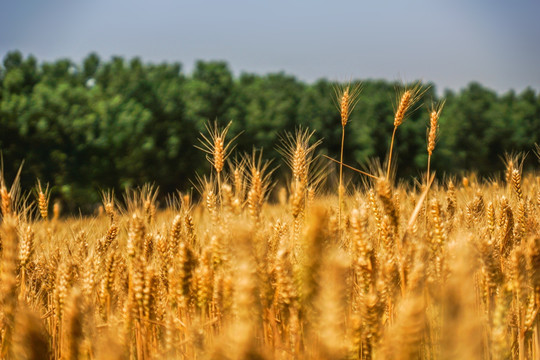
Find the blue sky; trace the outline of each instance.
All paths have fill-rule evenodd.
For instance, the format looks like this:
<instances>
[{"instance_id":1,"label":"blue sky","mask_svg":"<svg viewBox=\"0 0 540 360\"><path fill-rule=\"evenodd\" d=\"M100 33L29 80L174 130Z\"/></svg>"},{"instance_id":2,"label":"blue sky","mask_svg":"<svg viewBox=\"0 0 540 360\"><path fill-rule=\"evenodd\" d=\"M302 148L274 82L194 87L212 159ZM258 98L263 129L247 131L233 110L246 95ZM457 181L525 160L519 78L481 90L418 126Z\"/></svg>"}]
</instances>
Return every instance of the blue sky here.
<instances>
[{"instance_id":1,"label":"blue sky","mask_svg":"<svg viewBox=\"0 0 540 360\"><path fill-rule=\"evenodd\" d=\"M196 59L213 60L226 60L236 75L242 71L261 73L284 71L306 81L312 81L324 77L335 80L347 80L351 78L383 78L391 80L409 80L421 79L434 82L439 90L449 88L457 90L476 80L500 93L512 89L520 91L529 86L540 91L540 0L468 0L411 0L347 1L287 0L262 1L250 0L176 1L104 0L86 1L52 0L2 1L0 13L0 57L17 48L25 54L33 54L40 60L52 60L64 57L79 61L93 50L106 60L112 55L139 56L146 62L179 61L190 72Z\"/></svg>"}]
</instances>

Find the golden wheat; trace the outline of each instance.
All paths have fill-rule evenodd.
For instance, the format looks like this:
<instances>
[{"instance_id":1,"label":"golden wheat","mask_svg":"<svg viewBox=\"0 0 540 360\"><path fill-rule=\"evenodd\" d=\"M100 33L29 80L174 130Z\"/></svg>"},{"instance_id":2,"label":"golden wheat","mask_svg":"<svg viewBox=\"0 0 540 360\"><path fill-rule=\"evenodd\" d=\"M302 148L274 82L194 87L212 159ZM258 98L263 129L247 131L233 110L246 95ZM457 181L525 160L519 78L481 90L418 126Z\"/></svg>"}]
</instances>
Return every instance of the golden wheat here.
<instances>
[{"instance_id":1,"label":"golden wheat","mask_svg":"<svg viewBox=\"0 0 540 360\"><path fill-rule=\"evenodd\" d=\"M2 173L0 192L2 199L0 329L2 358L104 359L113 358L140 359L356 359L417 358L421 359L534 358L540 357L540 227L539 176L525 171L516 160L506 170L509 187L471 177L437 182L432 175L418 186L396 185L379 169L381 176L370 179L348 196L340 190L324 194L316 191L326 173L317 171L314 134L306 129L284 136L283 152L290 167L290 182L283 187L281 203L270 201L273 170L257 150L224 167L230 148L225 138L226 130L210 127L213 171L224 176L204 178L199 199L180 194L165 207L158 207L158 190L149 186L127 193L123 204L110 192L103 195L103 212L95 217L46 219L48 191L39 189L35 204L22 203L17 179L8 191ZM395 113L400 127L414 101L413 88L403 108ZM347 119L354 104L349 89L343 110ZM428 134L428 153L433 152L436 130ZM430 129L437 129L438 114Z\"/></svg>"}]
</instances>

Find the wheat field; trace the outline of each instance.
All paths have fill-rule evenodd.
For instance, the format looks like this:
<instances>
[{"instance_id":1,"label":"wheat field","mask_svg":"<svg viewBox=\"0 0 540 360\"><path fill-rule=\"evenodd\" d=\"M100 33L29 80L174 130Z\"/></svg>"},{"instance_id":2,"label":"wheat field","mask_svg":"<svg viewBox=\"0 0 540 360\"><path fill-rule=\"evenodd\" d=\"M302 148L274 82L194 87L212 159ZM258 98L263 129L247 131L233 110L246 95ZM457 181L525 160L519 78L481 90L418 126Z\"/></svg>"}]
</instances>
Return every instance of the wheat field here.
<instances>
[{"instance_id":1,"label":"wheat field","mask_svg":"<svg viewBox=\"0 0 540 360\"><path fill-rule=\"evenodd\" d=\"M228 127L210 123L197 146L206 153L213 170L198 180L199 198L183 192L158 205L159 190L149 185L119 196L105 192L99 213L90 217L62 217L59 208L49 203L49 189L39 183L32 193L1 177L1 358L19 359L540 359L540 177L534 173L522 174L520 156L508 157L503 180L486 181L473 176L435 179L430 167L414 186L395 180L392 158L394 136L423 91L415 86L398 95L392 142L385 164L362 172L363 182L345 185L341 160L337 186L324 185L332 161L318 156L316 134L304 128L283 137L281 150L288 166L288 185L274 188L273 165L263 159L261 150L233 159L235 138L228 136ZM359 89L345 88L336 90L344 139L348 117L354 108ZM432 157L443 102L430 109L426 152Z\"/></svg>"}]
</instances>

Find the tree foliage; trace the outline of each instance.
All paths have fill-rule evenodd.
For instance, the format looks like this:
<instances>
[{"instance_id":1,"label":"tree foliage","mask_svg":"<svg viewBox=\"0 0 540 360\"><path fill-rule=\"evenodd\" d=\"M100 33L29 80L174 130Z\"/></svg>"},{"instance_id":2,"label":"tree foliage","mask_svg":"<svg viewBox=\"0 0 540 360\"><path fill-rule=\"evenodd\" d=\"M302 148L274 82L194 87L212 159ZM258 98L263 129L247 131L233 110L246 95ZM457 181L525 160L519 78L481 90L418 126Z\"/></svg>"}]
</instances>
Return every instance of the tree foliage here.
<instances>
[{"instance_id":1,"label":"tree foliage","mask_svg":"<svg viewBox=\"0 0 540 360\"><path fill-rule=\"evenodd\" d=\"M336 84L323 79L309 85L283 73L263 75L245 74L235 78L226 62L198 61L192 74L183 73L180 63L145 64L138 57L127 61L118 56L104 62L95 52L89 55L78 65L66 59L38 64L37 58L14 51L6 55L0 68L0 144L6 177L14 176L21 162L25 161L21 179L23 188L31 187L37 179L52 185L56 195L72 208L99 200L99 189L111 188L119 190L152 181L165 193L188 188L195 173L207 167L203 154L193 146L208 120L225 124L232 120L231 136L244 132L237 140L238 150L250 152L253 147L264 147L266 156L277 157L276 147L280 134L302 126L314 129L323 141L320 151L335 157L340 151L339 113L333 99ZM540 140L540 95L530 88L517 95L514 91L500 95L474 82L459 92L445 91L446 104L440 122L440 138L432 160L432 167L440 173L454 173L473 170L484 176L502 168L500 158L505 152L530 151ZM370 158L386 158L393 124L395 90L399 83L377 80L366 80L357 106L351 117L345 141L345 161L351 165L366 164ZM398 176L409 178L423 171L427 158L425 140L429 104L440 100L432 86L423 97L424 105L411 114L397 134Z\"/></svg>"}]
</instances>

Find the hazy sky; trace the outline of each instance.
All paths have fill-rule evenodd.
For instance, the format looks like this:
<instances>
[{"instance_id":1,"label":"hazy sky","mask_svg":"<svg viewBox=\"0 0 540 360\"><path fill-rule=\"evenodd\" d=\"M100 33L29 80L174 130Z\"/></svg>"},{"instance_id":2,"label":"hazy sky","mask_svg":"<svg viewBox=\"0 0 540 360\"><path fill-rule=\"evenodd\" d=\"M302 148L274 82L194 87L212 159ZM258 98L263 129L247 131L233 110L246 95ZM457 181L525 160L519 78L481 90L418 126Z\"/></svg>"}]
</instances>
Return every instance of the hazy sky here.
<instances>
[{"instance_id":1,"label":"hazy sky","mask_svg":"<svg viewBox=\"0 0 540 360\"><path fill-rule=\"evenodd\" d=\"M236 74L242 71L261 73L284 71L307 82L323 77L339 80L354 78L376 78L433 81L440 91L444 88L460 89L473 79L500 92L513 88L519 91L530 85L540 91L540 0L414 0L328 1L306 0L270 1L244 0L182 1L100 0L88 1L66 0L3 0L0 7L0 57L10 50L19 49L25 54L34 54L40 61L68 57L78 62L93 50L106 60L112 55L137 56L148 62L179 61L190 72L196 59L225 59Z\"/></svg>"}]
</instances>

